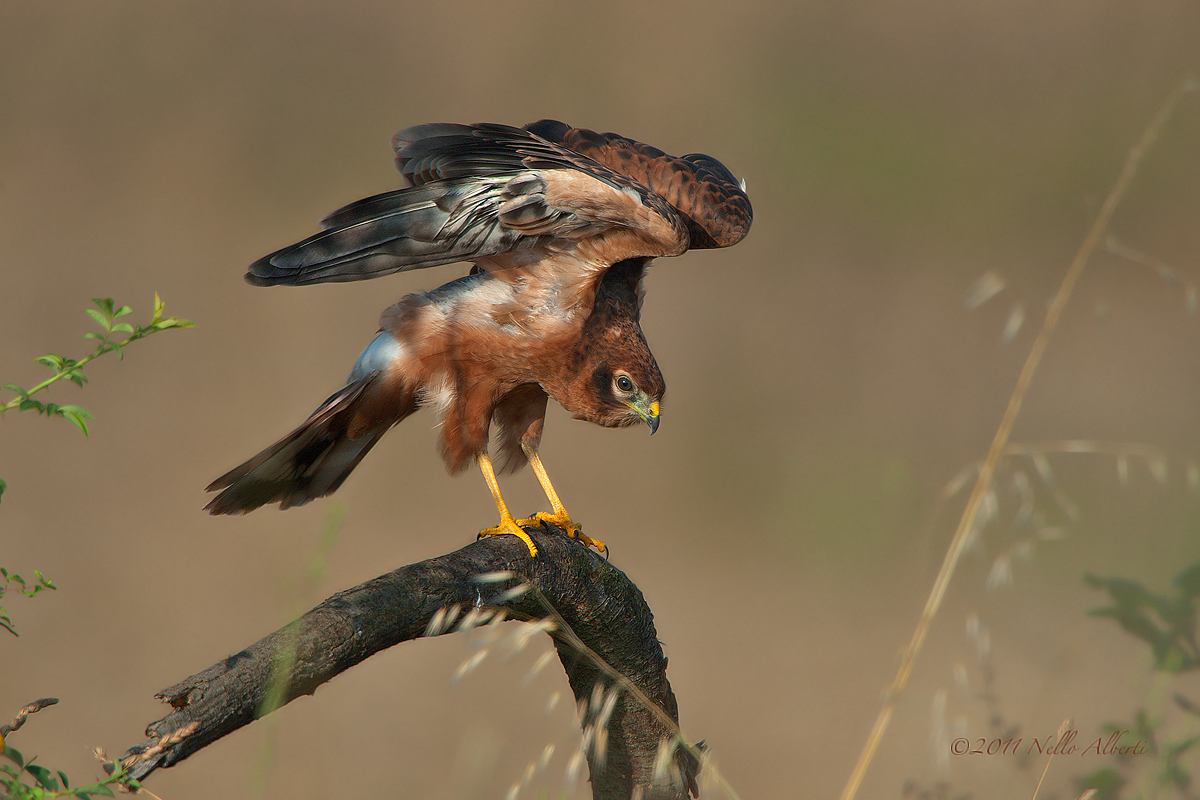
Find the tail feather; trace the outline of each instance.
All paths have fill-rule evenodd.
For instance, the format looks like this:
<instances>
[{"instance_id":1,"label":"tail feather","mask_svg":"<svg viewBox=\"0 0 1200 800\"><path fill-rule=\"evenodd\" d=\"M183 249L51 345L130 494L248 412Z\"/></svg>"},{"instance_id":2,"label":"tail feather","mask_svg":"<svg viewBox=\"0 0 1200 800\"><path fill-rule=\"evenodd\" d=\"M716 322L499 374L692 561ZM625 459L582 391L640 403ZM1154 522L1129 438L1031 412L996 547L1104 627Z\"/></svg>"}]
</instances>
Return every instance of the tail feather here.
<instances>
[{"instance_id":1,"label":"tail feather","mask_svg":"<svg viewBox=\"0 0 1200 800\"><path fill-rule=\"evenodd\" d=\"M397 408L397 413L368 428L355 437L351 436L361 424L360 413L364 398L379 377L379 373L373 373L348 385L325 401L302 425L279 441L214 481L205 490L221 492L204 507L213 515L246 513L266 504L278 503L282 510L333 493L387 430L414 410L414 406Z\"/></svg>"}]
</instances>

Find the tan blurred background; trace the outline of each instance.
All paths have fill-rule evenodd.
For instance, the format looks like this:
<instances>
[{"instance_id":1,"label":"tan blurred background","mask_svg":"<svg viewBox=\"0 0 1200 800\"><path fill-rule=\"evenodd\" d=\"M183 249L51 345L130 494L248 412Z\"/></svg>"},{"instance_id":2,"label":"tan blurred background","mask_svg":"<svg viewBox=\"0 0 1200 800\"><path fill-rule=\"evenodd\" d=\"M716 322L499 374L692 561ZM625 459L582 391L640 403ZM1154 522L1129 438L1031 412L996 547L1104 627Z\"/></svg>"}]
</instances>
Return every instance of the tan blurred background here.
<instances>
[{"instance_id":1,"label":"tan blurred background","mask_svg":"<svg viewBox=\"0 0 1200 800\"><path fill-rule=\"evenodd\" d=\"M622 133L675 153L710 152L747 180L757 219L744 244L661 263L650 274L644 327L670 385L661 432L605 431L552 410L543 454L567 505L642 589L655 612L687 736L707 739L722 774L742 797L834 797L846 780L924 602L965 497L939 504L946 483L984 454L1051 296L1148 118L1200 60L1200 6L1190 2L836 3L481 3L208 3L8 3L0 41L0 381L32 385L48 373L31 359L46 352L82 356L90 297L113 296L147 320L154 290L198 329L162 334L88 368L89 387L58 386L44 399L83 405L97 416L88 441L66 422L8 413L0 426L0 566L52 576L60 591L31 600L4 598L22 636L0 635L0 718L40 695L62 697L10 741L80 780L98 772L88 748L123 753L164 710L152 694L267 634L332 592L466 543L496 512L478 475L445 476L428 418L418 415L390 434L331 502L231 519L203 515L205 484L295 425L342 381L388 303L462 274L460 266L359 284L265 291L242 282L249 261L315 231L318 218L344 203L398 186L387 143L394 130L426 121L525 123L545 116ZM994 710L1029 737L1049 735L1069 716L1084 739L1138 707L1163 708L1165 689L1150 677L1148 651L1109 622L1084 616L1105 599L1082 583L1083 573L1122 574L1158 589L1199 556L1200 504L1185 475L1200 446L1200 319L1188 310L1186 284L1200 280L1200 102L1183 101L1113 221L1114 236L1178 270L1181 285L1108 253L1095 256L1066 312L1013 434L1016 441L1087 438L1165 447L1165 482L1132 459L1123 483L1111 455L1051 456L1048 486L1024 459L1001 473L998 514L964 560L860 797L898 797L908 781L980 797L1029 798L1039 770L1009 758L950 758L937 736L987 736ZM452 674L483 645L478 637L453 636L397 647L148 782L162 798L501 797L552 744L550 764L519 797L590 796L563 776L579 737L565 679L556 663L524 682L547 641L507 657L498 648L459 682ZM1039 797L1071 797L1071 778L1108 764L1096 757L1056 760ZM347 513L317 586L304 583L333 507ZM503 482L513 510L527 514L545 503L527 471ZM1032 478L1044 526L1015 526L1020 474ZM1007 285L977 311L964 306L973 284L990 271ZM1008 585L986 586L997 559L1019 553ZM973 616L991 636L986 666L966 630ZM1010 342L1002 335L1016 308L1027 320ZM1198 697L1200 680L1170 684Z\"/></svg>"}]
</instances>

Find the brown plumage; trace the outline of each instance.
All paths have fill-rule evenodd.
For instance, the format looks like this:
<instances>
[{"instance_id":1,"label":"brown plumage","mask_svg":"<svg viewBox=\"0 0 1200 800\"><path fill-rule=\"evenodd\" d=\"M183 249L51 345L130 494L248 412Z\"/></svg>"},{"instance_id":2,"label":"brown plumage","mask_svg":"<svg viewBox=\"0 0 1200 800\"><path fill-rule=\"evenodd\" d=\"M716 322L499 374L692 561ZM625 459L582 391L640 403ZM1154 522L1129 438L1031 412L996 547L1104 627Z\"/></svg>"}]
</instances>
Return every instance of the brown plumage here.
<instances>
[{"instance_id":1,"label":"brown plumage","mask_svg":"<svg viewBox=\"0 0 1200 800\"><path fill-rule=\"evenodd\" d=\"M393 137L397 166L410 187L359 201L326 217L323 232L253 263L246 280L261 285L348 281L464 260L474 262L472 272L433 291L409 295L383 313L380 333L359 357L348 382L294 432L207 487L220 493L205 507L213 514L242 513L275 501L284 509L333 492L390 427L422 407L432 407L441 420L441 452L452 473L478 462L502 514L500 525L483 533L514 533L537 551L519 526L547 520L590 543L560 504L537 454L548 396L578 418L613 428L645 422L656 431L665 384L640 328L641 280L653 257L737 243L752 221L748 198L731 174L717 160L696 154L677 158L615 134L599 134L545 119L520 129L497 125L422 124ZM493 422L503 472L531 463L554 509L529 520L513 520L501 497L487 448Z\"/></svg>"}]
</instances>

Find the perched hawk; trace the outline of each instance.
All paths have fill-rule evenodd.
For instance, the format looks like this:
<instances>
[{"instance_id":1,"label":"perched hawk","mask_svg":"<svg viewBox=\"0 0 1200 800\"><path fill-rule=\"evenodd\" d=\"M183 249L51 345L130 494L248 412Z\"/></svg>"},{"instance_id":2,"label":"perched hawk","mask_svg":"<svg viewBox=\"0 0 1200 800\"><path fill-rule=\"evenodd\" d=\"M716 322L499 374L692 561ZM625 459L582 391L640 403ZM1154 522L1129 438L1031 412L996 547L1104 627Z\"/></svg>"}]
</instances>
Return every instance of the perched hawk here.
<instances>
[{"instance_id":1,"label":"perched hawk","mask_svg":"<svg viewBox=\"0 0 1200 800\"><path fill-rule=\"evenodd\" d=\"M473 262L471 273L428 292L409 295L383 312L380 332L359 356L345 386L326 400L299 428L207 487L220 492L205 508L213 514L245 513L270 502L286 508L332 493L389 428L426 405L441 419L441 452L451 473L475 461L482 470L502 519L482 534L513 533L538 552L520 526L548 521L600 549L570 518L550 482L538 454L548 396L578 418L613 428L643 422L656 431L665 382L639 328L642 277L652 258L735 244L748 233L753 212L743 188L724 165L705 155L670 156L657 149L611 133L600 134L546 119L521 128L492 124L429 124L409 128L392 137L396 164L409 187L361 200L325 217L322 232L255 262L245 278L254 285L299 284L356 280L461 261ZM501 495L487 448L494 421L503 473L530 463L553 509L526 520L514 520Z\"/></svg>"}]
</instances>

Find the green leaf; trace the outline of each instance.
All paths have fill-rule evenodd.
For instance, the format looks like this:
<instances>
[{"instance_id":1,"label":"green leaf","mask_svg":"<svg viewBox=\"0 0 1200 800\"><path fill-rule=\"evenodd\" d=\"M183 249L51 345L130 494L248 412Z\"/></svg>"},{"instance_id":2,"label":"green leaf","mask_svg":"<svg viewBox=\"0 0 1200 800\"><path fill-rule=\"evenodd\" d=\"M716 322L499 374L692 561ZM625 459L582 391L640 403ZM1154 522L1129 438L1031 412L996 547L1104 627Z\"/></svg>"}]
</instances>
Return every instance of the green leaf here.
<instances>
[{"instance_id":1,"label":"green leaf","mask_svg":"<svg viewBox=\"0 0 1200 800\"><path fill-rule=\"evenodd\" d=\"M25 765L25 761L22 753L9 745L6 745L4 752L4 756L15 763L20 769L24 769Z\"/></svg>"},{"instance_id":2,"label":"green leaf","mask_svg":"<svg viewBox=\"0 0 1200 800\"><path fill-rule=\"evenodd\" d=\"M26 596L33 597L43 590L57 590L57 586L38 571L34 570L39 582L29 589L26 584L22 582L22 587L19 591Z\"/></svg>"},{"instance_id":3,"label":"green leaf","mask_svg":"<svg viewBox=\"0 0 1200 800\"><path fill-rule=\"evenodd\" d=\"M69 790L70 788L68 776L62 771L60 769L57 774L62 784L64 790Z\"/></svg>"},{"instance_id":4,"label":"green leaf","mask_svg":"<svg viewBox=\"0 0 1200 800\"><path fill-rule=\"evenodd\" d=\"M0 500L2 500L3 495L7 487L6 481L0 478Z\"/></svg>"},{"instance_id":5,"label":"green leaf","mask_svg":"<svg viewBox=\"0 0 1200 800\"><path fill-rule=\"evenodd\" d=\"M1134 731L1139 739L1143 739L1152 743L1155 738L1155 733L1158 723L1150 717L1145 708L1140 708L1136 710L1134 720Z\"/></svg>"},{"instance_id":6,"label":"green leaf","mask_svg":"<svg viewBox=\"0 0 1200 800\"><path fill-rule=\"evenodd\" d=\"M1106 608L1093 609L1087 612L1089 616L1113 618L1127 632L1151 645L1157 655L1167 644L1163 632L1144 615L1140 612L1129 608L1112 607Z\"/></svg>"},{"instance_id":7,"label":"green leaf","mask_svg":"<svg viewBox=\"0 0 1200 800\"><path fill-rule=\"evenodd\" d=\"M101 327L106 331L110 331L111 320L98 310L88 308L83 311L90 317Z\"/></svg>"},{"instance_id":8,"label":"green leaf","mask_svg":"<svg viewBox=\"0 0 1200 800\"><path fill-rule=\"evenodd\" d=\"M85 436L89 435L87 420L91 419L95 419L93 415L85 409L77 406L69 405L64 405L57 408L56 413L61 416L67 419L79 428Z\"/></svg>"},{"instance_id":9,"label":"green leaf","mask_svg":"<svg viewBox=\"0 0 1200 800\"><path fill-rule=\"evenodd\" d=\"M153 315L149 325L144 329L148 332L151 330L163 330L174 327L185 328L192 328L196 326L192 321L173 317L164 317L165 309L165 304L156 291L155 295Z\"/></svg>"},{"instance_id":10,"label":"green leaf","mask_svg":"<svg viewBox=\"0 0 1200 800\"><path fill-rule=\"evenodd\" d=\"M1200 735L1165 746L1165 754L1169 760L1177 758L1198 743L1200 743Z\"/></svg>"},{"instance_id":11,"label":"green leaf","mask_svg":"<svg viewBox=\"0 0 1200 800\"><path fill-rule=\"evenodd\" d=\"M1141 607L1150 608L1161 613L1165 611L1169 603L1151 592L1137 582L1121 578L1112 578L1102 579L1089 574L1085 578L1093 587L1106 589L1115 603L1120 607L1131 609Z\"/></svg>"},{"instance_id":12,"label":"green leaf","mask_svg":"<svg viewBox=\"0 0 1200 800\"><path fill-rule=\"evenodd\" d=\"M1181 767L1176 763L1170 763L1163 769L1159 779L1162 784L1167 784L1175 786L1179 790L1185 790L1190 782L1190 775Z\"/></svg>"},{"instance_id":13,"label":"green leaf","mask_svg":"<svg viewBox=\"0 0 1200 800\"><path fill-rule=\"evenodd\" d=\"M116 323L111 329L115 332L121 332L133 334L134 330L133 326L128 323Z\"/></svg>"},{"instance_id":14,"label":"green leaf","mask_svg":"<svg viewBox=\"0 0 1200 800\"><path fill-rule=\"evenodd\" d=\"M128 305L123 305L112 314L112 317L115 319L132 313L132 309Z\"/></svg>"},{"instance_id":15,"label":"green leaf","mask_svg":"<svg viewBox=\"0 0 1200 800\"><path fill-rule=\"evenodd\" d=\"M154 330L164 330L170 328L192 328L196 327L193 321L171 317L155 322L153 325Z\"/></svg>"},{"instance_id":16,"label":"green leaf","mask_svg":"<svg viewBox=\"0 0 1200 800\"><path fill-rule=\"evenodd\" d=\"M1170 641L1163 649L1161 653L1156 653L1156 669L1175 674L1192 669L1194 665L1194 661L1184 648L1176 641Z\"/></svg>"},{"instance_id":17,"label":"green leaf","mask_svg":"<svg viewBox=\"0 0 1200 800\"><path fill-rule=\"evenodd\" d=\"M26 767L26 771L37 781L38 785L51 791L56 791L58 788L58 783L49 769L40 765L31 764Z\"/></svg>"},{"instance_id":18,"label":"green leaf","mask_svg":"<svg viewBox=\"0 0 1200 800\"><path fill-rule=\"evenodd\" d=\"M57 370L61 371L65 363L65 359L59 355L51 353L34 359L36 363L40 363Z\"/></svg>"},{"instance_id":19,"label":"green leaf","mask_svg":"<svg viewBox=\"0 0 1200 800\"><path fill-rule=\"evenodd\" d=\"M1200 596L1200 562L1189 567L1179 574L1174 580L1174 584L1189 597L1195 597Z\"/></svg>"}]
</instances>

